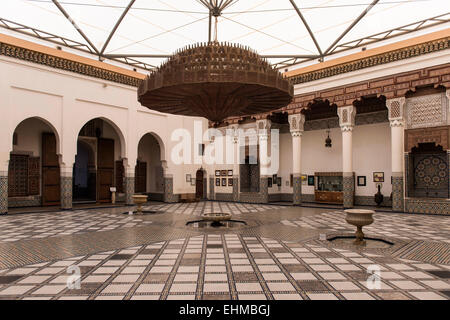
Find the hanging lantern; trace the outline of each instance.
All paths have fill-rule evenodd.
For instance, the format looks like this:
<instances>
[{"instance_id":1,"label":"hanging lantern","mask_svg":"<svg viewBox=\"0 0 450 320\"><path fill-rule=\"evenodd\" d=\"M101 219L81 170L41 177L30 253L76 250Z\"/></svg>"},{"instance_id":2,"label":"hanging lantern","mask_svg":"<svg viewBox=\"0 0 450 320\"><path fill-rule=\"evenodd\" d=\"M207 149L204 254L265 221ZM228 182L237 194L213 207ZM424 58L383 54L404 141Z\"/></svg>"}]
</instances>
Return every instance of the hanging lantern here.
<instances>
[{"instance_id":1,"label":"hanging lantern","mask_svg":"<svg viewBox=\"0 0 450 320\"><path fill-rule=\"evenodd\" d=\"M332 147L332 141L329 134L330 134L330 130L328 128L327 133L328 134L326 139L325 140L325 147L330 148Z\"/></svg>"}]
</instances>

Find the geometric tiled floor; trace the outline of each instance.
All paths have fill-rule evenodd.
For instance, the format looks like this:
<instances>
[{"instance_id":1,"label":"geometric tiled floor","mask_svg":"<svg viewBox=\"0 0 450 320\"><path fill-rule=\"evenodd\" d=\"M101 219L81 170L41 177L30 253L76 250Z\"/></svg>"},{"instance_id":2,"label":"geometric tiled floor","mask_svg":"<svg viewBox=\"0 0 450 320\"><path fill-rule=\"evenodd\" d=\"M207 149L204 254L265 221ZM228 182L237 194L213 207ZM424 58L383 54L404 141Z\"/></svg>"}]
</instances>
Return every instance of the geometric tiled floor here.
<instances>
[{"instance_id":1,"label":"geometric tiled floor","mask_svg":"<svg viewBox=\"0 0 450 320\"><path fill-rule=\"evenodd\" d=\"M95 231L104 231L127 227L132 227L151 223L151 221L145 221L135 216L131 216L112 214L96 214L96 212L80 210L82 211L66 211L47 213L35 213L6 216L0 217L0 242L13 242L21 239L34 238L42 238L65 235L78 234Z\"/></svg>"},{"instance_id":2,"label":"geometric tiled floor","mask_svg":"<svg viewBox=\"0 0 450 320\"><path fill-rule=\"evenodd\" d=\"M342 249L316 239L295 242L282 240L278 237L250 236L231 230L219 233L207 233L159 242L149 240L146 244L87 254L0 270L0 299L231 299L235 300L258 299L304 299L450 299L450 264L434 263L404 259L379 252ZM134 228L154 228L167 222L179 219L185 215L194 215L213 206L214 211L218 210L247 213L246 217L277 226L279 221L295 230L314 229L324 233L332 231L345 232L347 228L341 212L321 212L317 209L205 202L207 203L163 205L158 210L167 210L171 213L132 219L124 223L119 221L130 218L119 210L106 209L71 213L78 219L82 212L89 223L107 217L115 222L111 225L120 229L128 223L137 223L133 226L128 225L125 233L133 234ZM382 227L382 235L407 241L420 231L425 244L434 243L447 245L450 239L448 217L396 215L379 213L375 217L374 231L367 229L366 235L376 233L375 226ZM375 265L380 269L381 286L372 290L367 287L367 269ZM78 266L81 276L81 289L70 289L66 285L71 273L67 271L69 266ZM0 216L0 225L6 223L13 225L17 218L23 225L32 215ZM101 229L88 229L76 231L72 236L77 237L79 232L84 232L83 237L89 241L89 236L105 232ZM10 244L19 244L24 241L37 241L31 238L20 239ZM410 224L405 227L401 225L406 221ZM61 237L57 232L54 239Z\"/></svg>"},{"instance_id":3,"label":"geometric tiled floor","mask_svg":"<svg viewBox=\"0 0 450 320\"><path fill-rule=\"evenodd\" d=\"M145 207L146 209L155 210L159 210L173 212L179 214L188 215L199 216L203 213L219 212L224 213L231 213L234 215L238 216L242 214L251 213L265 212L269 210L274 210L279 209L283 206L238 203L218 202L212 201L210 202L179 203L171 204L166 204L156 205Z\"/></svg>"},{"instance_id":4,"label":"geometric tiled floor","mask_svg":"<svg viewBox=\"0 0 450 320\"><path fill-rule=\"evenodd\" d=\"M450 243L450 217L444 216L427 216L415 214L408 215L404 214L387 213L376 213L373 215L374 219L374 224L363 228L369 233L381 236L386 236L409 240L416 240L439 241ZM354 230L345 222L345 213L342 211L323 212L313 216L301 217L294 220L283 220L282 223L286 225L317 229L326 229L335 231Z\"/></svg>"},{"instance_id":5,"label":"geometric tiled floor","mask_svg":"<svg viewBox=\"0 0 450 320\"><path fill-rule=\"evenodd\" d=\"M108 213L102 213L101 210L79 210L75 211L66 211L46 213L35 213L5 216L0 217L0 242L11 242L23 239L34 238L42 238L75 234L81 234L96 231L105 231L140 226L153 223L152 221L143 219L135 215L124 215ZM190 215L199 215L204 212L230 212L236 215L244 213L251 213L262 212L279 208L279 206L265 206L254 204L243 204L208 202L189 203L183 203L156 205L143 207L148 210L169 211L177 214ZM130 208L123 208L119 211L126 211L131 210Z\"/></svg>"},{"instance_id":6,"label":"geometric tiled floor","mask_svg":"<svg viewBox=\"0 0 450 320\"><path fill-rule=\"evenodd\" d=\"M444 293L450 291L450 266L433 265L395 259L386 259L381 256L327 248L323 246L283 242L271 239L263 239L255 237L244 238L238 235L228 234L224 235L206 235L101 253L0 271L0 298L41 299L260 299L450 299ZM380 265L382 282L380 290L370 290L366 287L367 267L374 264ZM69 265L78 265L81 271L81 289L71 291L66 285L69 275L66 270Z\"/></svg>"}]
</instances>

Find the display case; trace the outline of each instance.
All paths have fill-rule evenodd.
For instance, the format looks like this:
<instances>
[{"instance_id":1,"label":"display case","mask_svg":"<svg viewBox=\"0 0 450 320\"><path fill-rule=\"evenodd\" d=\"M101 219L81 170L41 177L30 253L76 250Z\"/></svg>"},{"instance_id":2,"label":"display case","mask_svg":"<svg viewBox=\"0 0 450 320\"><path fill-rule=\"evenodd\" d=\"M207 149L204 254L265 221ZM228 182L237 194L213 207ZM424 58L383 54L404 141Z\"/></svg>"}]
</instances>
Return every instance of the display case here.
<instances>
[{"instance_id":1,"label":"display case","mask_svg":"<svg viewBox=\"0 0 450 320\"><path fill-rule=\"evenodd\" d=\"M343 204L343 176L342 172L315 172L315 201L318 202L324 203Z\"/></svg>"}]
</instances>

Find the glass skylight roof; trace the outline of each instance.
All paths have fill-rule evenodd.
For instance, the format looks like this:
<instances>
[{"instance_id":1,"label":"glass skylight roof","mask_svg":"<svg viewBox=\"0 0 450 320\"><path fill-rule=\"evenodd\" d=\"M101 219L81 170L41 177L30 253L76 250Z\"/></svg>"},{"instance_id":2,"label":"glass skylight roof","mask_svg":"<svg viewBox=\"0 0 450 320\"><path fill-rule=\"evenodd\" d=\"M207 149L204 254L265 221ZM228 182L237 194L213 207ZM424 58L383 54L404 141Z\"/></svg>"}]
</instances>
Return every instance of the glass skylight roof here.
<instances>
[{"instance_id":1,"label":"glass skylight roof","mask_svg":"<svg viewBox=\"0 0 450 320\"><path fill-rule=\"evenodd\" d=\"M169 55L179 48L194 43L208 41L209 10L197 0L136 0L122 21L105 50L105 54L128 55ZM293 0L309 26L322 52L326 52L337 38L367 9L367 13L337 44L346 43L391 29L444 14L442 19L448 21L450 8L450 0L379 0L374 7L369 7L373 0ZM238 0L223 11L218 20L218 40L242 44L254 48L260 55L277 56L298 56L319 55L318 49L290 0ZM130 4L130 0L58 0L59 3L96 48L101 51L112 29L126 8ZM34 28L86 44L86 40L82 37L51 0L2 0L0 17ZM158 66L164 58L135 57L134 59ZM429 32L450 27L448 22L425 30ZM268 59L273 63L285 61L286 57ZM415 33L409 33L407 37L412 37ZM214 17L212 22L214 35Z\"/></svg>"}]
</instances>

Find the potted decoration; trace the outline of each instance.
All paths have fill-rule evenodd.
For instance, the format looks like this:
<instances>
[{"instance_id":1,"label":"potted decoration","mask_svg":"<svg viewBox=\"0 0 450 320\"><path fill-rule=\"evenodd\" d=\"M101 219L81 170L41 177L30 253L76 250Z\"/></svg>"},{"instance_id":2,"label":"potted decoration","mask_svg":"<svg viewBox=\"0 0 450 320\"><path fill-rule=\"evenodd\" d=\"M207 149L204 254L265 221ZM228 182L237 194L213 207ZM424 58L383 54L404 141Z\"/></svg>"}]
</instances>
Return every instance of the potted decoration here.
<instances>
[{"instance_id":1,"label":"potted decoration","mask_svg":"<svg viewBox=\"0 0 450 320\"><path fill-rule=\"evenodd\" d=\"M378 184L377 187L378 191L374 196L374 200L378 207L380 206L383 201L384 197L382 193L381 192L381 184Z\"/></svg>"}]
</instances>

